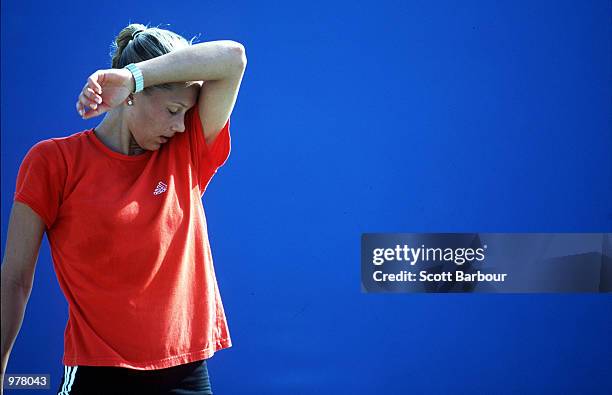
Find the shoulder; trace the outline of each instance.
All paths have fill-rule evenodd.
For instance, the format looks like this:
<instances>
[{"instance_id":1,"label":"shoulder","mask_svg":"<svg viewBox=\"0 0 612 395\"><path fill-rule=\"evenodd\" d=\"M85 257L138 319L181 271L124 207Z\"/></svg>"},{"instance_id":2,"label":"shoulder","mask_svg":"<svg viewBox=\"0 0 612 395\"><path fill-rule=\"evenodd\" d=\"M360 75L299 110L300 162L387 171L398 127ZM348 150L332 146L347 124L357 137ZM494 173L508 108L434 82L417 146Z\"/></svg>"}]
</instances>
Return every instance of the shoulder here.
<instances>
[{"instance_id":1,"label":"shoulder","mask_svg":"<svg viewBox=\"0 0 612 395\"><path fill-rule=\"evenodd\" d=\"M58 167L65 167L69 157L80 151L86 144L86 132L79 132L66 136L46 138L35 143L29 148L24 158L24 161L31 161L40 162L49 166Z\"/></svg>"},{"instance_id":2,"label":"shoulder","mask_svg":"<svg viewBox=\"0 0 612 395\"><path fill-rule=\"evenodd\" d=\"M25 159L34 160L36 159L51 160L57 156L59 149L57 144L53 138L48 138L37 142L30 147L26 155Z\"/></svg>"},{"instance_id":3,"label":"shoulder","mask_svg":"<svg viewBox=\"0 0 612 395\"><path fill-rule=\"evenodd\" d=\"M51 137L38 141L30 148L42 151L57 150L63 147L77 145L81 142L87 139L87 135L91 129L89 130L83 131L71 134L66 136Z\"/></svg>"}]
</instances>

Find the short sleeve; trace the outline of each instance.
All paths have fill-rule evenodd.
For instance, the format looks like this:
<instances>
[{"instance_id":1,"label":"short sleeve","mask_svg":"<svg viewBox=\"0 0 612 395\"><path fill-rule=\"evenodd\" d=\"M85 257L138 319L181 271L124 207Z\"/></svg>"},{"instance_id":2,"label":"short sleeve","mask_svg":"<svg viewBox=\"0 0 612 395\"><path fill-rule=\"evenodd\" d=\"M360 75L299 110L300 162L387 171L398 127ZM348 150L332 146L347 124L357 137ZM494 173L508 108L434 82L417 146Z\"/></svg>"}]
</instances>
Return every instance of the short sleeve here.
<instances>
[{"instance_id":1,"label":"short sleeve","mask_svg":"<svg viewBox=\"0 0 612 395\"><path fill-rule=\"evenodd\" d=\"M189 135L190 145L190 151L193 161L196 165L199 175L199 182L202 192L210 180L219 167L223 166L227 160L231 151L230 118L213 142L211 146L207 146L199 113L197 104L186 113L185 119L186 131Z\"/></svg>"},{"instance_id":2,"label":"short sleeve","mask_svg":"<svg viewBox=\"0 0 612 395\"><path fill-rule=\"evenodd\" d=\"M61 204L66 177L66 166L58 146L54 141L49 139L38 142L29 150L22 161L17 176L14 200L26 204L42 218L47 228L51 228L57 216Z\"/></svg>"}]
</instances>

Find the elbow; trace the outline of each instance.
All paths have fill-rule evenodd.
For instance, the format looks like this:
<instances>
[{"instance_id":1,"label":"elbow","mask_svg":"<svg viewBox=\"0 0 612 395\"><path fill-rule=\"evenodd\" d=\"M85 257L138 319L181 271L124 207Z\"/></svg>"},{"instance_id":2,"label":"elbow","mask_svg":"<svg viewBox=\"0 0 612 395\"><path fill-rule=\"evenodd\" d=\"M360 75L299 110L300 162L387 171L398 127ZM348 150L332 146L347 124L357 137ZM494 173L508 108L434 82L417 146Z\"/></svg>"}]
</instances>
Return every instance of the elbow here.
<instances>
[{"instance_id":1,"label":"elbow","mask_svg":"<svg viewBox=\"0 0 612 395\"><path fill-rule=\"evenodd\" d=\"M247 62L246 52L245 47L240 43L232 40L232 53L234 54L235 64L238 69L242 72L246 68Z\"/></svg>"}]
</instances>

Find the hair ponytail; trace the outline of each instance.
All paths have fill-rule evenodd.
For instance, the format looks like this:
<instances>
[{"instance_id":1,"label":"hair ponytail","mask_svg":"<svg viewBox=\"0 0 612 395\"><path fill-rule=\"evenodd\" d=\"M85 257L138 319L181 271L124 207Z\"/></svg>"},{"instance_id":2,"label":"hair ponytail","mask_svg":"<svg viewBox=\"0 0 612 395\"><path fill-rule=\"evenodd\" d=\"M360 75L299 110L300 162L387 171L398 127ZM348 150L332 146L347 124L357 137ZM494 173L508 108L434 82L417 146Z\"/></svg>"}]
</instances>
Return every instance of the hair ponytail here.
<instances>
[{"instance_id":1,"label":"hair ponytail","mask_svg":"<svg viewBox=\"0 0 612 395\"><path fill-rule=\"evenodd\" d=\"M121 30L121 31L111 45L112 68L122 68L131 62L123 64L122 59L124 53L130 42L134 40L137 35L139 35L147 30L147 26L140 24L131 24ZM128 58L134 58L133 54Z\"/></svg>"}]
</instances>

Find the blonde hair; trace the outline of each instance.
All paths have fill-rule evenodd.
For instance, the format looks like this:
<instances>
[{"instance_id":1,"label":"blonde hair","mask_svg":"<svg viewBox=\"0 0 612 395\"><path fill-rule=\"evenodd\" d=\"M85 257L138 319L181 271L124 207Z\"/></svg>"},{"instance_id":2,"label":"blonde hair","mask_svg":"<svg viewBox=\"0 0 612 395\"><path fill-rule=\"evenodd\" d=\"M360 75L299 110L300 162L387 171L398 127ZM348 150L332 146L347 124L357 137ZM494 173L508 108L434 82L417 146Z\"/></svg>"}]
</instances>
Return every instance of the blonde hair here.
<instances>
[{"instance_id":1,"label":"blonde hair","mask_svg":"<svg viewBox=\"0 0 612 395\"><path fill-rule=\"evenodd\" d=\"M142 24L133 23L122 29L111 45L111 64L112 68L122 68L128 64L140 62L166 54L178 49L187 47L193 44L195 37L188 41L182 36L169 30L158 28L160 27L149 27ZM161 88L170 89L170 84L155 85L155 87ZM147 92L148 87L143 91Z\"/></svg>"}]
</instances>

